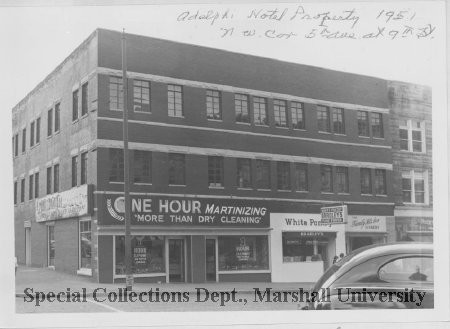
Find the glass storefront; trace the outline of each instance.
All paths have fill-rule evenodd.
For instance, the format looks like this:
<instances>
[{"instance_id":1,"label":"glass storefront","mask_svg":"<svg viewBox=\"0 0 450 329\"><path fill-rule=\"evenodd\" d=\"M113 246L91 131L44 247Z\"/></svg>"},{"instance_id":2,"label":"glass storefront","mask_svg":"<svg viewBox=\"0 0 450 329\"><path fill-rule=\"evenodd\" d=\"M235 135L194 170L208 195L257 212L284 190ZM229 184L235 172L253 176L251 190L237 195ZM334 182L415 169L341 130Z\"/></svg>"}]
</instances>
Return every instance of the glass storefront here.
<instances>
[{"instance_id":1,"label":"glass storefront","mask_svg":"<svg viewBox=\"0 0 450 329\"><path fill-rule=\"evenodd\" d=\"M282 232L283 263L294 262L300 262L323 261L327 259L327 249L329 238L324 232Z\"/></svg>"},{"instance_id":2,"label":"glass storefront","mask_svg":"<svg viewBox=\"0 0 450 329\"><path fill-rule=\"evenodd\" d=\"M268 236L218 236L219 271L269 270L269 257Z\"/></svg>"},{"instance_id":3,"label":"glass storefront","mask_svg":"<svg viewBox=\"0 0 450 329\"><path fill-rule=\"evenodd\" d=\"M80 246L80 262L79 267L82 268L91 268L91 241L92 243L91 236L91 221L80 221L80 242L79 240Z\"/></svg>"}]
</instances>

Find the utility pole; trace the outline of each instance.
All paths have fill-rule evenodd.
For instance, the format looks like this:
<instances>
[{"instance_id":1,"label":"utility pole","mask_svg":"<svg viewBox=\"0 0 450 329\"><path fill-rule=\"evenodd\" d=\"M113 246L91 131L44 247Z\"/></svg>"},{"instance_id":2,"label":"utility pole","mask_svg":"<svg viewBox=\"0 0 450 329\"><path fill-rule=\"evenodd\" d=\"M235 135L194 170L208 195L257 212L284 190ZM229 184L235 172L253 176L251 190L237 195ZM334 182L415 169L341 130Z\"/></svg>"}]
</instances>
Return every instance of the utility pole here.
<instances>
[{"instance_id":1,"label":"utility pole","mask_svg":"<svg viewBox=\"0 0 450 329\"><path fill-rule=\"evenodd\" d=\"M123 28L122 39L122 64L123 108L123 139L124 145L123 149L124 169L124 192L125 214L125 261L126 287L127 291L131 291L133 284L132 263L131 240L130 228L131 224L131 211L130 188L129 152L128 149L128 90L127 71L126 48L125 30Z\"/></svg>"}]
</instances>

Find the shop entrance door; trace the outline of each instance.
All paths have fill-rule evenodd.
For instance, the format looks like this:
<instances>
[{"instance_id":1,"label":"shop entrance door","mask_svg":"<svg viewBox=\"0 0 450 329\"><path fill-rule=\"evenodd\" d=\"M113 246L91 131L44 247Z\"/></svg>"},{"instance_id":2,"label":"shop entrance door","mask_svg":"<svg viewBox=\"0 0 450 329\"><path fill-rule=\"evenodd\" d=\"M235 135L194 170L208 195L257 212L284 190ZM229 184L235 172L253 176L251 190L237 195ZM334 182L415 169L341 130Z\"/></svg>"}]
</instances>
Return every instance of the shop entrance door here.
<instances>
[{"instance_id":1,"label":"shop entrance door","mask_svg":"<svg viewBox=\"0 0 450 329\"><path fill-rule=\"evenodd\" d=\"M214 239L206 239L206 253L205 251L206 257L206 281L211 282L216 282L216 240Z\"/></svg>"},{"instance_id":2,"label":"shop entrance door","mask_svg":"<svg viewBox=\"0 0 450 329\"><path fill-rule=\"evenodd\" d=\"M31 228L25 228L25 264L28 266L32 265L31 264Z\"/></svg>"},{"instance_id":3,"label":"shop entrance door","mask_svg":"<svg viewBox=\"0 0 450 329\"><path fill-rule=\"evenodd\" d=\"M185 282L185 274L184 239L169 239L169 282Z\"/></svg>"}]
</instances>

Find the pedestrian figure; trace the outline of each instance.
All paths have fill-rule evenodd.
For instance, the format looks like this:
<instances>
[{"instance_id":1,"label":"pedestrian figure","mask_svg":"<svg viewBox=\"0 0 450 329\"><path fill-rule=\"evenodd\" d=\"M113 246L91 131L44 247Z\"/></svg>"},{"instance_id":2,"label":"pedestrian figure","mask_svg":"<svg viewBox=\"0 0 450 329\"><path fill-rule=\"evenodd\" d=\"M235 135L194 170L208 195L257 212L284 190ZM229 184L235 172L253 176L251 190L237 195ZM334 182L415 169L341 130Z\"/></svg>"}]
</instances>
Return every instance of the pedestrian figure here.
<instances>
[{"instance_id":1,"label":"pedestrian figure","mask_svg":"<svg viewBox=\"0 0 450 329\"><path fill-rule=\"evenodd\" d=\"M338 256L334 256L332 264L333 263L334 264L338 262L339 258Z\"/></svg>"},{"instance_id":2,"label":"pedestrian figure","mask_svg":"<svg viewBox=\"0 0 450 329\"><path fill-rule=\"evenodd\" d=\"M342 260L344 257L345 256L344 253L340 253L340 257L339 260Z\"/></svg>"}]
</instances>

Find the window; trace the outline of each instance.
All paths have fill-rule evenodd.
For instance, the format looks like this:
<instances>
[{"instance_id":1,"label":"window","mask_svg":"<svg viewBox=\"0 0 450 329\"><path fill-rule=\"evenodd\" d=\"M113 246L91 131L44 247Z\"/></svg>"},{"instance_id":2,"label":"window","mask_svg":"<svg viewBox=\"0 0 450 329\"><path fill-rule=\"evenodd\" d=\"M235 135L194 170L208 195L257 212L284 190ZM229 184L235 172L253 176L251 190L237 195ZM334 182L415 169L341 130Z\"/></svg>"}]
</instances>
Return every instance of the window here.
<instances>
[{"instance_id":1,"label":"window","mask_svg":"<svg viewBox=\"0 0 450 329\"><path fill-rule=\"evenodd\" d=\"M303 104L304 103L295 102L291 102L291 113L293 129L305 129L304 111Z\"/></svg>"},{"instance_id":2,"label":"window","mask_svg":"<svg viewBox=\"0 0 450 329\"><path fill-rule=\"evenodd\" d=\"M248 96L243 94L235 94L235 104L236 118L236 122L250 123L249 109L248 104Z\"/></svg>"},{"instance_id":3,"label":"window","mask_svg":"<svg viewBox=\"0 0 450 329\"><path fill-rule=\"evenodd\" d=\"M376 169L375 172L375 194L380 195L386 195L386 171L383 169Z\"/></svg>"},{"instance_id":4,"label":"window","mask_svg":"<svg viewBox=\"0 0 450 329\"><path fill-rule=\"evenodd\" d=\"M337 134L345 134L345 129L344 114L344 110L340 108L334 108L333 107L332 112L333 132Z\"/></svg>"},{"instance_id":5,"label":"window","mask_svg":"<svg viewBox=\"0 0 450 329\"><path fill-rule=\"evenodd\" d=\"M17 181L14 181L14 205L18 204L17 203L17 198L18 186Z\"/></svg>"},{"instance_id":6,"label":"window","mask_svg":"<svg viewBox=\"0 0 450 329\"><path fill-rule=\"evenodd\" d=\"M403 203L428 204L428 178L427 180L428 172L426 171L423 172L411 170L402 172L402 179Z\"/></svg>"},{"instance_id":7,"label":"window","mask_svg":"<svg viewBox=\"0 0 450 329\"><path fill-rule=\"evenodd\" d=\"M382 113L371 113L371 122L372 136L376 138L384 138L384 133L383 124Z\"/></svg>"},{"instance_id":8,"label":"window","mask_svg":"<svg viewBox=\"0 0 450 329\"><path fill-rule=\"evenodd\" d=\"M14 155L17 157L19 153L19 134L15 134L14 141Z\"/></svg>"},{"instance_id":9,"label":"window","mask_svg":"<svg viewBox=\"0 0 450 329\"><path fill-rule=\"evenodd\" d=\"M51 194L52 192L52 167L48 167L47 170L47 177L46 190L47 194Z\"/></svg>"},{"instance_id":10,"label":"window","mask_svg":"<svg viewBox=\"0 0 450 329\"><path fill-rule=\"evenodd\" d=\"M110 110L123 110L124 104L123 86L123 82L121 77L116 77L110 76L109 79L109 100Z\"/></svg>"},{"instance_id":11,"label":"window","mask_svg":"<svg viewBox=\"0 0 450 329\"><path fill-rule=\"evenodd\" d=\"M72 121L74 121L78 119L78 89L74 91L73 90L72 99Z\"/></svg>"},{"instance_id":12,"label":"window","mask_svg":"<svg viewBox=\"0 0 450 329\"><path fill-rule=\"evenodd\" d=\"M419 152L417 153L425 152L425 123L420 121L412 120L404 120L400 122L399 130L400 138L400 149L403 150L413 152Z\"/></svg>"},{"instance_id":13,"label":"window","mask_svg":"<svg viewBox=\"0 0 450 329\"><path fill-rule=\"evenodd\" d=\"M333 192L333 182L332 171L332 167L328 165L321 165L320 170L321 168L321 191L324 192Z\"/></svg>"},{"instance_id":14,"label":"window","mask_svg":"<svg viewBox=\"0 0 450 329\"><path fill-rule=\"evenodd\" d=\"M150 107L150 82L148 81L137 80L133 80L133 108L135 112L147 112L147 113L151 112Z\"/></svg>"},{"instance_id":15,"label":"window","mask_svg":"<svg viewBox=\"0 0 450 329\"><path fill-rule=\"evenodd\" d=\"M78 183L78 179L77 175L78 171L78 156L73 156L72 159L72 166L71 164L72 170L72 187L76 187Z\"/></svg>"},{"instance_id":16,"label":"window","mask_svg":"<svg viewBox=\"0 0 450 329\"><path fill-rule=\"evenodd\" d=\"M237 187L242 188L251 188L252 186L251 161L252 160L248 159L239 158L238 160L237 158Z\"/></svg>"},{"instance_id":17,"label":"window","mask_svg":"<svg viewBox=\"0 0 450 329\"><path fill-rule=\"evenodd\" d=\"M213 156L209 156L208 159L208 181L209 187L223 187L223 157Z\"/></svg>"},{"instance_id":18,"label":"window","mask_svg":"<svg viewBox=\"0 0 450 329\"><path fill-rule=\"evenodd\" d=\"M26 150L26 129L25 127L22 131L22 152L23 154Z\"/></svg>"},{"instance_id":19,"label":"window","mask_svg":"<svg viewBox=\"0 0 450 329\"><path fill-rule=\"evenodd\" d=\"M132 259L132 274L165 273L165 265L164 236L133 236L131 239L131 246L134 257ZM115 275L125 275L125 240L124 236L115 236Z\"/></svg>"},{"instance_id":20,"label":"window","mask_svg":"<svg viewBox=\"0 0 450 329\"><path fill-rule=\"evenodd\" d=\"M20 201L22 204L25 200L25 178L22 178L21 181L21 188L20 197Z\"/></svg>"},{"instance_id":21,"label":"window","mask_svg":"<svg viewBox=\"0 0 450 329\"><path fill-rule=\"evenodd\" d=\"M348 168L346 167L336 167L336 191L339 193L348 193L349 191L348 172Z\"/></svg>"},{"instance_id":22,"label":"window","mask_svg":"<svg viewBox=\"0 0 450 329\"><path fill-rule=\"evenodd\" d=\"M35 198L38 198L39 196L39 172L37 172L34 174L35 184L34 183L35 190Z\"/></svg>"},{"instance_id":23,"label":"window","mask_svg":"<svg viewBox=\"0 0 450 329\"><path fill-rule=\"evenodd\" d=\"M41 119L40 117L36 119L36 144L39 144L40 142L40 123Z\"/></svg>"},{"instance_id":24,"label":"window","mask_svg":"<svg viewBox=\"0 0 450 329\"><path fill-rule=\"evenodd\" d=\"M88 154L87 152L83 152L81 155L81 171L80 184L83 185L87 183L87 172L88 158Z\"/></svg>"},{"instance_id":25,"label":"window","mask_svg":"<svg viewBox=\"0 0 450 329\"><path fill-rule=\"evenodd\" d=\"M110 168L109 173L109 181L112 182L123 182L124 180L124 165L123 150L119 149L109 149Z\"/></svg>"},{"instance_id":26,"label":"window","mask_svg":"<svg viewBox=\"0 0 450 329\"><path fill-rule=\"evenodd\" d=\"M271 189L271 180L270 165L270 161L266 160L256 160L256 185L257 189Z\"/></svg>"},{"instance_id":27,"label":"window","mask_svg":"<svg viewBox=\"0 0 450 329\"><path fill-rule=\"evenodd\" d=\"M178 154L173 153L169 154L169 184L172 185L184 185L186 184L185 179L185 155L183 154Z\"/></svg>"},{"instance_id":28,"label":"window","mask_svg":"<svg viewBox=\"0 0 450 329\"><path fill-rule=\"evenodd\" d=\"M206 101L207 117L208 119L212 119L221 120L222 118L220 99L220 92L215 90L207 90L206 93Z\"/></svg>"},{"instance_id":29,"label":"window","mask_svg":"<svg viewBox=\"0 0 450 329\"><path fill-rule=\"evenodd\" d=\"M364 111L359 111L357 112L358 128L358 135L361 136L366 137L370 137L369 124L369 120L368 122L369 117L368 116L368 112Z\"/></svg>"},{"instance_id":30,"label":"window","mask_svg":"<svg viewBox=\"0 0 450 329\"><path fill-rule=\"evenodd\" d=\"M53 168L54 178L53 182L54 184L54 193L59 192L59 164L55 164Z\"/></svg>"},{"instance_id":31,"label":"window","mask_svg":"<svg viewBox=\"0 0 450 329\"><path fill-rule=\"evenodd\" d=\"M218 247L219 271L269 270L269 255L268 236L218 236Z\"/></svg>"},{"instance_id":32,"label":"window","mask_svg":"<svg viewBox=\"0 0 450 329\"><path fill-rule=\"evenodd\" d=\"M35 197L33 197L34 193L34 177L33 175L29 175L29 200L31 200Z\"/></svg>"},{"instance_id":33,"label":"window","mask_svg":"<svg viewBox=\"0 0 450 329\"><path fill-rule=\"evenodd\" d=\"M48 251L48 266L54 266L55 264L55 243L54 226L47 226L47 230L48 245L47 243Z\"/></svg>"},{"instance_id":34,"label":"window","mask_svg":"<svg viewBox=\"0 0 450 329\"><path fill-rule=\"evenodd\" d=\"M51 136L52 135L53 121L53 109L49 109L47 113L47 136Z\"/></svg>"},{"instance_id":35,"label":"window","mask_svg":"<svg viewBox=\"0 0 450 329\"><path fill-rule=\"evenodd\" d=\"M291 189L290 182L290 163L288 162L277 162L277 189L280 190L289 190Z\"/></svg>"},{"instance_id":36,"label":"window","mask_svg":"<svg viewBox=\"0 0 450 329\"><path fill-rule=\"evenodd\" d=\"M331 132L330 121L330 117L329 108L328 108L324 106L319 106L318 104L317 109L318 131L321 132Z\"/></svg>"},{"instance_id":37,"label":"window","mask_svg":"<svg viewBox=\"0 0 450 329\"><path fill-rule=\"evenodd\" d=\"M301 262L305 262L322 261L326 259L328 245L330 236L328 236L326 232L282 232L282 245L283 263Z\"/></svg>"},{"instance_id":38,"label":"window","mask_svg":"<svg viewBox=\"0 0 450 329\"><path fill-rule=\"evenodd\" d=\"M416 281L416 284L422 282L434 282L434 276L433 257L416 257L404 257L396 259L388 263L381 267L378 273L381 280L394 283Z\"/></svg>"},{"instance_id":39,"label":"window","mask_svg":"<svg viewBox=\"0 0 450 329\"><path fill-rule=\"evenodd\" d=\"M360 180L361 190L361 194L372 194L372 184L371 169L367 168L361 168L360 171Z\"/></svg>"},{"instance_id":40,"label":"window","mask_svg":"<svg viewBox=\"0 0 450 329\"><path fill-rule=\"evenodd\" d=\"M55 106L55 116L54 129L55 133L59 132L60 128L60 103L57 103Z\"/></svg>"},{"instance_id":41,"label":"window","mask_svg":"<svg viewBox=\"0 0 450 329\"><path fill-rule=\"evenodd\" d=\"M184 116L183 109L183 96L182 87L178 85L168 85L168 115L172 117L182 117Z\"/></svg>"},{"instance_id":42,"label":"window","mask_svg":"<svg viewBox=\"0 0 450 329\"><path fill-rule=\"evenodd\" d=\"M88 82L85 82L82 86L81 95L82 99L81 100L81 116L86 115L88 112Z\"/></svg>"},{"instance_id":43,"label":"window","mask_svg":"<svg viewBox=\"0 0 450 329\"><path fill-rule=\"evenodd\" d=\"M275 125L281 127L287 127L287 119L286 106L286 102L282 100L274 100L274 113Z\"/></svg>"},{"instance_id":44,"label":"window","mask_svg":"<svg viewBox=\"0 0 450 329\"><path fill-rule=\"evenodd\" d=\"M299 163L295 163L294 166L294 187L296 191L308 191L308 175L307 164Z\"/></svg>"},{"instance_id":45,"label":"window","mask_svg":"<svg viewBox=\"0 0 450 329\"><path fill-rule=\"evenodd\" d=\"M254 123L257 125L268 125L267 110L266 98L257 97L253 97L253 103L254 119Z\"/></svg>"},{"instance_id":46,"label":"window","mask_svg":"<svg viewBox=\"0 0 450 329\"><path fill-rule=\"evenodd\" d=\"M30 147L33 147L34 146L35 130L35 122L33 122L35 121L31 122L30 127Z\"/></svg>"},{"instance_id":47,"label":"window","mask_svg":"<svg viewBox=\"0 0 450 329\"><path fill-rule=\"evenodd\" d=\"M146 151L134 150L133 153L133 163L134 167L133 174L133 183L151 183L152 179L151 178L151 167L152 163L151 158L151 152Z\"/></svg>"},{"instance_id":48,"label":"window","mask_svg":"<svg viewBox=\"0 0 450 329\"><path fill-rule=\"evenodd\" d=\"M91 268L91 247L92 243L91 232L91 220L84 220L79 222L79 249L80 247L79 253L80 257L79 262L79 268Z\"/></svg>"}]
</instances>

